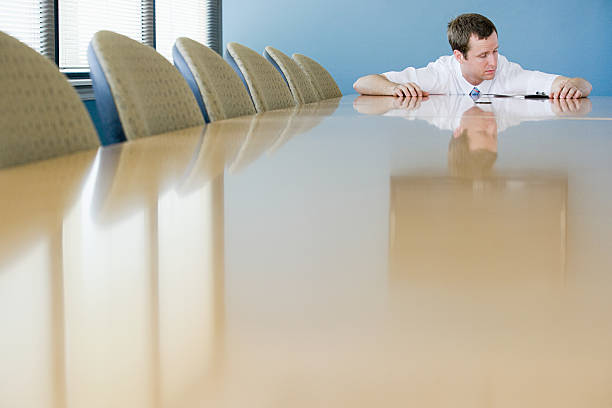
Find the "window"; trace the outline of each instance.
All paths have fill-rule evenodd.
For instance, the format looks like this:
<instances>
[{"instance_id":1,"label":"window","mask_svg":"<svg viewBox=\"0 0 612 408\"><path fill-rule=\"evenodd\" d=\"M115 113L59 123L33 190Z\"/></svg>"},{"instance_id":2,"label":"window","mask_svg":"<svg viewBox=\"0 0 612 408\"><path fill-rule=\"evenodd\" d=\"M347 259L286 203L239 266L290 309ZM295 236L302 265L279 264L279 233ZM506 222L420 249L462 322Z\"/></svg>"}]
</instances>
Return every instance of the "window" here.
<instances>
[{"instance_id":1,"label":"window","mask_svg":"<svg viewBox=\"0 0 612 408\"><path fill-rule=\"evenodd\" d=\"M17 38L39 52L55 61L61 69L70 76L78 77L88 71L87 48L94 33L100 30L108 30L117 32L156 48L163 55L172 62L171 49L177 37L186 36L211 47L217 51L221 52L221 26L220 22L221 0L8 0L0 2L0 29Z\"/></svg>"},{"instance_id":2,"label":"window","mask_svg":"<svg viewBox=\"0 0 612 408\"><path fill-rule=\"evenodd\" d=\"M206 27L207 25L206 6L205 2L198 0L155 0L155 7L156 27L155 29L157 50L168 59L172 62L172 48L177 37L185 36L202 43L206 43Z\"/></svg>"},{"instance_id":3,"label":"window","mask_svg":"<svg viewBox=\"0 0 612 408\"><path fill-rule=\"evenodd\" d=\"M0 29L10 35L20 40L42 54L55 61L55 48L54 25L55 20L53 2L52 0L12 0L0 2Z\"/></svg>"},{"instance_id":4,"label":"window","mask_svg":"<svg viewBox=\"0 0 612 408\"><path fill-rule=\"evenodd\" d=\"M88 68L87 53L87 48L91 39L96 32L102 30L110 30L127 36L143 43L143 33L149 28L141 24L142 19L141 11L144 0L59 0L59 69L78 69L82 70Z\"/></svg>"}]
</instances>

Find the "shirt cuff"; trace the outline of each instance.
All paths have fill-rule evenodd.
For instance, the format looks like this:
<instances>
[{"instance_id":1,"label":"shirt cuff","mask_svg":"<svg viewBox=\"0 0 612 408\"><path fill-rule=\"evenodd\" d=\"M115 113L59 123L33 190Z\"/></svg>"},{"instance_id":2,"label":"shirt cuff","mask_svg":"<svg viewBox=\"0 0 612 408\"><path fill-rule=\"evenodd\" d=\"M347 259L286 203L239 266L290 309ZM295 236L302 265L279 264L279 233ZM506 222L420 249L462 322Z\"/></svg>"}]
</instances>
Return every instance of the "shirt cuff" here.
<instances>
[{"instance_id":1,"label":"shirt cuff","mask_svg":"<svg viewBox=\"0 0 612 408\"><path fill-rule=\"evenodd\" d=\"M553 82L559 75L539 73L540 78L535 79L528 90L528 94L534 94L537 92L542 92L548 95L550 94Z\"/></svg>"}]
</instances>

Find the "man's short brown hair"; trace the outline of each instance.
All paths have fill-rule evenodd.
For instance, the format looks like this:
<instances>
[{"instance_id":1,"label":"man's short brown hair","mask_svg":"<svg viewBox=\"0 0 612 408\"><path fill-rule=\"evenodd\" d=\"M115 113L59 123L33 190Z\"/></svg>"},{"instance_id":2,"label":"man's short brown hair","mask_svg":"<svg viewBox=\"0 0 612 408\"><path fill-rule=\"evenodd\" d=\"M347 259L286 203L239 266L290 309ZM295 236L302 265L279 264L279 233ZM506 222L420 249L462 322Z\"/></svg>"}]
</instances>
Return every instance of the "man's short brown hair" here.
<instances>
[{"instance_id":1,"label":"man's short brown hair","mask_svg":"<svg viewBox=\"0 0 612 408\"><path fill-rule=\"evenodd\" d=\"M458 49L467 59L467 53L469 49L469 40L473 33L479 39L487 39L493 32L497 33L495 25L487 18L479 14L471 13L469 14L463 14L458 16L449 22L447 33L450 45L453 51Z\"/></svg>"},{"instance_id":2,"label":"man's short brown hair","mask_svg":"<svg viewBox=\"0 0 612 408\"><path fill-rule=\"evenodd\" d=\"M484 149L480 149L472 151L469 149L468 130L463 130L459 137L452 137L449 143L448 164L451 175L455 177L477 179L487 177L496 161L497 157L497 153Z\"/></svg>"}]
</instances>

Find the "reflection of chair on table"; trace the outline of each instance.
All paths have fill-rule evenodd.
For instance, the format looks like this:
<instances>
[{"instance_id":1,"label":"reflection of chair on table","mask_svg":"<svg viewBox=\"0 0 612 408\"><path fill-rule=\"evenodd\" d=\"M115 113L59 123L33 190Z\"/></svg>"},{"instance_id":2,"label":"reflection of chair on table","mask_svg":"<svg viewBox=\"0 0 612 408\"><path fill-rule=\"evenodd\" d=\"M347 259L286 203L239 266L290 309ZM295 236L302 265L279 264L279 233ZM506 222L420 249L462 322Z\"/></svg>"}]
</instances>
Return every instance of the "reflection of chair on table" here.
<instances>
[{"instance_id":1,"label":"reflection of chair on table","mask_svg":"<svg viewBox=\"0 0 612 408\"><path fill-rule=\"evenodd\" d=\"M297 107L290 110L279 110L267 112L256 115L250 125L245 141L241 146L234 159L229 165L229 173L235 173L245 168L251 163L257 159L276 142L283 133L289 123L290 118L298 111Z\"/></svg>"},{"instance_id":2,"label":"reflection of chair on table","mask_svg":"<svg viewBox=\"0 0 612 408\"><path fill-rule=\"evenodd\" d=\"M235 118L231 120L214 122L208 125L198 154L190 166L186 176L180 184L179 188L181 192L194 190L216 178L227 168L232 172L237 172L246 167L266 152L272 153L294 136L305 132L319 124L321 120L333 113L338 105L338 101L323 103L315 103L303 105L290 109L267 112L260 114Z\"/></svg>"},{"instance_id":3,"label":"reflection of chair on table","mask_svg":"<svg viewBox=\"0 0 612 408\"><path fill-rule=\"evenodd\" d=\"M184 177L177 188L180 193L187 193L198 189L223 174L224 170L235 158L246 139L252 124L256 116L252 115L233 119L231 120L214 122L207 126L202 142Z\"/></svg>"},{"instance_id":4,"label":"reflection of chair on table","mask_svg":"<svg viewBox=\"0 0 612 408\"><path fill-rule=\"evenodd\" d=\"M96 157L96 150L90 150L69 155L0 171L0 188L3 197L0 201L0 213L5 214L0 231L0 265L21 254L21 249L61 232L64 215L68 213L78 199L86 179L92 168Z\"/></svg>"},{"instance_id":5,"label":"reflection of chair on table","mask_svg":"<svg viewBox=\"0 0 612 408\"><path fill-rule=\"evenodd\" d=\"M159 195L178 184L185 174L202 140L203 127L194 127L169 133L161 137L146 138L132 143L125 143L107 147L101 150L99 177L96 181L96 188L92 210L100 222L113 222L141 209L145 203L154 203ZM104 164L111 167L102 167Z\"/></svg>"},{"instance_id":6,"label":"reflection of chair on table","mask_svg":"<svg viewBox=\"0 0 612 408\"><path fill-rule=\"evenodd\" d=\"M339 99L335 99L322 102L317 102L298 106L289 118L288 123L285 129L274 144L269 148L268 152L271 153L277 150L287 141L294 136L305 133L319 124L324 118L333 114L337 108L339 103Z\"/></svg>"}]
</instances>

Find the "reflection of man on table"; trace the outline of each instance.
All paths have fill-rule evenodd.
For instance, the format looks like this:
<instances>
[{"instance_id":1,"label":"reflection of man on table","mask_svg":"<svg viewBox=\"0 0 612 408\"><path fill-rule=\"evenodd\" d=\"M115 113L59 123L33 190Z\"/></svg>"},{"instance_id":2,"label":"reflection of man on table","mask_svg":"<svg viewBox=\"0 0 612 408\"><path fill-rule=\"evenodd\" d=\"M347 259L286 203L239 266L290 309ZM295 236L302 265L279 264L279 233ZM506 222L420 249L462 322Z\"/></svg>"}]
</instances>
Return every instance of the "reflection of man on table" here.
<instances>
[{"instance_id":1,"label":"reflection of man on table","mask_svg":"<svg viewBox=\"0 0 612 408\"><path fill-rule=\"evenodd\" d=\"M442 96L438 95L422 98L401 98L378 96L358 96L353 104L355 110L364 114L400 117L409 120L421 119L441 129L454 132L449 144L449 168L454 175L483 175L491 169L497 158L497 135L507 129L526 121L548 120L565 115L582 115L591 111L591 103L589 99L551 100L527 100L512 98L481 98L487 100L487 104L476 104L469 96L457 95Z\"/></svg>"},{"instance_id":2,"label":"reflection of man on table","mask_svg":"<svg viewBox=\"0 0 612 408\"><path fill-rule=\"evenodd\" d=\"M450 171L453 175L480 176L488 173L493 166L497 158L497 142L498 128L495 116L492 112L484 110L477 106L473 106L465 111L461 117L459 124L453 131L453 136L449 142L448 163Z\"/></svg>"},{"instance_id":3,"label":"reflection of man on table","mask_svg":"<svg viewBox=\"0 0 612 408\"><path fill-rule=\"evenodd\" d=\"M525 121L549 120L559 117L571 115L584 115L590 112L592 105L590 99L549 100L506 98L495 98L481 97L478 102L487 102L482 104L476 104L469 96L457 95L433 95L429 97L397 98L389 96L369 96L363 95L357 97L353 103L354 109L361 113L373 115L395 116L410 120L422 119L439 128L454 131L458 128L461 116L471 108L476 106L485 111L492 112L497 123L499 132Z\"/></svg>"},{"instance_id":4,"label":"reflection of man on table","mask_svg":"<svg viewBox=\"0 0 612 408\"><path fill-rule=\"evenodd\" d=\"M579 98L588 96L592 88L589 82L581 78L572 78L535 71L525 70L519 65L508 61L504 56L498 55L498 35L496 27L490 20L480 14L462 14L448 24L448 39L454 55L444 56L422 68L417 69L409 67L400 72L388 72L378 75L369 75L359 78L354 85L354 89L361 94L372 95L390 95L402 97L423 96L430 94L462 94L477 97L482 94L545 94L552 98Z\"/></svg>"}]
</instances>

